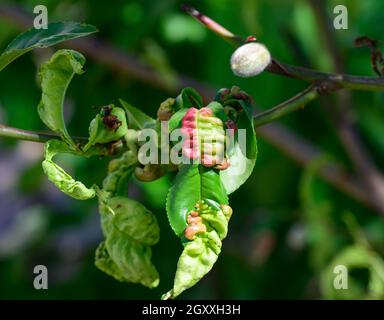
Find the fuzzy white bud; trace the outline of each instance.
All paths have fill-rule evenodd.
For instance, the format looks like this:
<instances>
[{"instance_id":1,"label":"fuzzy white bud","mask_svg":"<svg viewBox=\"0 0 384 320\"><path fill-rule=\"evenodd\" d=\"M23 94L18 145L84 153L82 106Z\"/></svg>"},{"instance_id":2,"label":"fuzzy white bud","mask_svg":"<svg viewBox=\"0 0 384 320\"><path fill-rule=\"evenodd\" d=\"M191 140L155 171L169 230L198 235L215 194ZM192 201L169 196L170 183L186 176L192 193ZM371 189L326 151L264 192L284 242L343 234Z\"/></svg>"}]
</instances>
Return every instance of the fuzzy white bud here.
<instances>
[{"instance_id":1,"label":"fuzzy white bud","mask_svg":"<svg viewBox=\"0 0 384 320\"><path fill-rule=\"evenodd\" d=\"M250 77L255 76L259 74L264 71L267 66L271 63L271 55L266 46L260 43L256 42L251 42L243 45L236 50L233 54L230 61L231 65L231 68L235 75L242 77Z\"/></svg>"}]
</instances>

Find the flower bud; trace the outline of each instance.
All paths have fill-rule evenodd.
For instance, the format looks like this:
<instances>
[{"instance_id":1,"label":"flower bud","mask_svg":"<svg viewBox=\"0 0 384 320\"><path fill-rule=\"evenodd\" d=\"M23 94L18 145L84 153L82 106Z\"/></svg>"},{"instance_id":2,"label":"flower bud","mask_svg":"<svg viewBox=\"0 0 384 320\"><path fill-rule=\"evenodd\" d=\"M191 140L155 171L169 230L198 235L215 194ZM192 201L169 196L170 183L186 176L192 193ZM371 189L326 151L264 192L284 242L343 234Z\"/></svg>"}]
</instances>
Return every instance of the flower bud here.
<instances>
[{"instance_id":1,"label":"flower bud","mask_svg":"<svg viewBox=\"0 0 384 320\"><path fill-rule=\"evenodd\" d=\"M257 42L251 42L243 45L236 50L233 54L230 61L231 68L235 75L242 77L250 77L255 76L259 74L264 71L267 66L271 63L271 57L270 53L266 47L262 44Z\"/></svg>"},{"instance_id":2,"label":"flower bud","mask_svg":"<svg viewBox=\"0 0 384 320\"><path fill-rule=\"evenodd\" d=\"M157 113L158 119L161 121L168 121L172 116L175 112L175 106L176 100L173 98L168 98L168 99L161 103Z\"/></svg>"},{"instance_id":3,"label":"flower bud","mask_svg":"<svg viewBox=\"0 0 384 320\"><path fill-rule=\"evenodd\" d=\"M135 177L139 180L141 181L148 182L153 181L163 176L165 173L162 167L158 165L149 164L144 166L144 168L140 167L136 167L134 173Z\"/></svg>"}]
</instances>

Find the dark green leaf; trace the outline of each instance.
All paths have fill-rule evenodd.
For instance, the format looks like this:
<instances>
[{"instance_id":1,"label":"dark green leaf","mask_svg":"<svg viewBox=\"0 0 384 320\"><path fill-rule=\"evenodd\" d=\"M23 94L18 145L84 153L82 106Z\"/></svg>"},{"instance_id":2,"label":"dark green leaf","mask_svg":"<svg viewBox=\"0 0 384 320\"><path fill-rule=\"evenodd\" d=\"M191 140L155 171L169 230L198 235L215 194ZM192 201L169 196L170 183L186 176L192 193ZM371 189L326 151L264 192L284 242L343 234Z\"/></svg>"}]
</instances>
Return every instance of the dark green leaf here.
<instances>
[{"instance_id":1,"label":"dark green leaf","mask_svg":"<svg viewBox=\"0 0 384 320\"><path fill-rule=\"evenodd\" d=\"M196 203L200 200L208 199L213 200L220 204L228 204L228 199L224 187L221 182L220 177L216 170L209 169L197 164L192 165L182 165L175 179L172 187L169 192L167 199L167 213L170 224L176 235L181 236L187 226L187 215L189 211L193 209Z\"/></svg>"},{"instance_id":2,"label":"dark green leaf","mask_svg":"<svg viewBox=\"0 0 384 320\"><path fill-rule=\"evenodd\" d=\"M189 87L185 87L187 88L184 88L176 99L176 103L179 109L183 109L185 108L187 109L193 107L199 109L203 106L203 102L202 98L198 92L194 89Z\"/></svg>"},{"instance_id":3,"label":"dark green leaf","mask_svg":"<svg viewBox=\"0 0 384 320\"><path fill-rule=\"evenodd\" d=\"M206 106L212 110L214 116L222 120L224 124L228 119L229 119L227 115L225 114L223 106L218 102L214 101L210 103Z\"/></svg>"},{"instance_id":4,"label":"dark green leaf","mask_svg":"<svg viewBox=\"0 0 384 320\"><path fill-rule=\"evenodd\" d=\"M245 101L243 100L238 100L238 102L241 106L248 118L252 123L253 121L253 106Z\"/></svg>"},{"instance_id":5,"label":"dark green leaf","mask_svg":"<svg viewBox=\"0 0 384 320\"><path fill-rule=\"evenodd\" d=\"M119 100L121 104L125 109L128 117L128 125L129 129L142 130L143 128L154 127L156 121L154 119L147 115L143 112L121 99L119 99Z\"/></svg>"},{"instance_id":6,"label":"dark green leaf","mask_svg":"<svg viewBox=\"0 0 384 320\"><path fill-rule=\"evenodd\" d=\"M97 28L91 25L74 22L57 22L48 24L48 29L38 29L32 28L16 37L8 46L0 57L0 71L6 67L10 63L22 55L35 48L46 48L57 44L61 42L85 36L89 35L98 31Z\"/></svg>"},{"instance_id":7,"label":"dark green leaf","mask_svg":"<svg viewBox=\"0 0 384 320\"><path fill-rule=\"evenodd\" d=\"M182 124L182 120L188 110L184 108L176 112L170 119L168 123L169 132L171 132L176 129L179 128L181 128Z\"/></svg>"}]
</instances>

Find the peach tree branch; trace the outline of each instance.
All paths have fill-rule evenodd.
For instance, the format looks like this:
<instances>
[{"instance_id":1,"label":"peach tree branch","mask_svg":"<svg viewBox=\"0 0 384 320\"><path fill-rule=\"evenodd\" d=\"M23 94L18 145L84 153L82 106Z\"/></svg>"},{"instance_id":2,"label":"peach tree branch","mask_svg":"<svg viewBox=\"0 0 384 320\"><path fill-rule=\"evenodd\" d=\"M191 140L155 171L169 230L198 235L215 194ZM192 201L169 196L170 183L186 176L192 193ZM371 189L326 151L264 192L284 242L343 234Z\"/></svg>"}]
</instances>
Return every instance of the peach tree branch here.
<instances>
[{"instance_id":1,"label":"peach tree branch","mask_svg":"<svg viewBox=\"0 0 384 320\"><path fill-rule=\"evenodd\" d=\"M118 73L132 78L167 92L174 94L184 87L190 86L195 88L205 97L211 97L215 95L216 88L210 86L185 75L178 74L177 83L174 88L166 87L160 76L151 68L144 64L129 52L123 51L97 38L92 39L83 39L79 41L75 40L67 43L67 47L80 51L99 63ZM298 135L284 126L276 122L268 125L257 127L257 132L260 137L273 146L288 158L292 160L299 165L303 166L314 160L323 153L318 147ZM348 195L357 202L361 203L370 208L376 208L371 198L368 196L364 186L339 163L334 162L319 169L318 175L341 192ZM20 28L24 28L29 26L32 20L30 15L17 6L5 5L0 5L0 19ZM27 140L32 141L40 138L36 138L33 133ZM283 72L277 67L275 73ZM8 127L5 131L10 130Z\"/></svg>"},{"instance_id":2,"label":"peach tree branch","mask_svg":"<svg viewBox=\"0 0 384 320\"><path fill-rule=\"evenodd\" d=\"M381 78L373 77L349 75L340 73L328 73L283 63L275 59L272 59L272 63L267 67L266 71L276 74L298 79L312 83L318 81L326 81L334 83L336 87L356 90L377 91L384 90L384 77ZM245 43L246 40L228 30L215 21L208 17L189 5L182 5L183 10L201 23L235 47L237 47Z\"/></svg>"}]
</instances>

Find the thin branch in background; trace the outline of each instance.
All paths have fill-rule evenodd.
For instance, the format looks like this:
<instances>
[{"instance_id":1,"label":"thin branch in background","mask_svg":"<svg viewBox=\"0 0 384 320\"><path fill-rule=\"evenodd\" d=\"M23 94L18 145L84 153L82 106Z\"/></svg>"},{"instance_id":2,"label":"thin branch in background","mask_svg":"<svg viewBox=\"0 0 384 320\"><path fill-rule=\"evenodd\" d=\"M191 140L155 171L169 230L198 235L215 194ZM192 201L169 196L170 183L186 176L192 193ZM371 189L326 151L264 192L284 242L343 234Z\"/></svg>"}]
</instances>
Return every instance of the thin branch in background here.
<instances>
[{"instance_id":1,"label":"thin branch in background","mask_svg":"<svg viewBox=\"0 0 384 320\"><path fill-rule=\"evenodd\" d=\"M52 132L39 132L26 130L15 128L0 124L0 136L3 137L21 140L35 142L43 143L48 141L52 139L61 139L60 135ZM79 137L73 137L74 141L79 143L83 143L87 141L87 138Z\"/></svg>"},{"instance_id":2,"label":"thin branch in background","mask_svg":"<svg viewBox=\"0 0 384 320\"><path fill-rule=\"evenodd\" d=\"M335 88L346 88L356 90L366 90L371 91L384 90L384 78L378 78L359 76L348 75L340 73L327 73L296 66L290 65L280 62L276 59L272 59L272 62L266 71L276 74L298 79L312 83L316 81L324 81L324 80L335 83ZM242 45L246 40L239 36L234 34L210 18L204 15L194 8L187 6L188 10L184 11L221 37L236 47Z\"/></svg>"},{"instance_id":3,"label":"thin branch in background","mask_svg":"<svg viewBox=\"0 0 384 320\"><path fill-rule=\"evenodd\" d=\"M254 125L256 128L276 120L294 111L304 108L305 105L319 96L319 92L317 86L310 86L310 87L288 100L276 106L256 115L254 118Z\"/></svg>"},{"instance_id":4,"label":"thin branch in background","mask_svg":"<svg viewBox=\"0 0 384 320\"><path fill-rule=\"evenodd\" d=\"M300 67L286 65L274 59L267 71L311 82L328 80L327 81L334 84L333 91L343 88L359 90L384 90L384 83L382 78L362 77L353 76L342 74L343 71L342 60L338 53L338 49L335 40L332 36L332 27L324 9L324 2L317 0L311 0L310 2L316 13L317 20L321 30L323 39L330 54L333 62L336 73L324 73ZM384 179L381 173L376 168L367 153L362 143L351 117L347 115L352 109L352 101L350 93L345 91L338 93L339 105L344 107L339 112L343 121L338 121L339 134L343 143L361 178L365 185L369 188L375 207L379 212L384 213ZM289 103L288 109L284 104L276 107L269 111L264 112L262 118L267 119L274 116L273 113L277 111L277 116L282 110L283 112L292 107L294 111L296 106ZM204 24L203 15L194 8L193 15L190 8L187 12L197 19ZM222 37L221 26L216 30L212 27L216 26L211 24L208 27ZM234 36L234 43L241 44L238 36Z\"/></svg>"},{"instance_id":5,"label":"thin branch in background","mask_svg":"<svg viewBox=\"0 0 384 320\"><path fill-rule=\"evenodd\" d=\"M169 86L165 86L158 74L129 53L120 50L99 39L98 38L77 40L66 43L66 47L75 49L80 51L92 59L118 73L130 77L147 84L173 94L177 93L182 88L188 86L194 87L206 97L213 97L217 90L198 81L189 77L182 75L178 75L177 80L177 85L170 90ZM286 156L300 165L305 165L312 161L322 154L322 151L290 130L277 123L267 125L257 128L258 137L259 136L279 150ZM365 188L339 164L333 163L321 168L318 173L323 179L342 192L348 195L353 199L371 208L375 207L371 200L367 195ZM27 28L33 23L33 18L27 13L17 6L4 5L0 5L0 18L22 29Z\"/></svg>"},{"instance_id":6,"label":"thin branch in background","mask_svg":"<svg viewBox=\"0 0 384 320\"><path fill-rule=\"evenodd\" d=\"M328 115L334 115L334 121L338 134L346 152L351 160L358 175L362 182L366 187L372 199L376 206L377 210L384 212L384 176L376 166L361 140L360 133L356 125L356 118L352 96L351 92L347 91L336 92L338 105L337 108L328 108ZM332 61L334 70L340 73L344 72L345 69L341 55L340 55L331 21L327 13L324 1L318 0L310 0L309 2L315 16L321 37Z\"/></svg>"}]
</instances>

